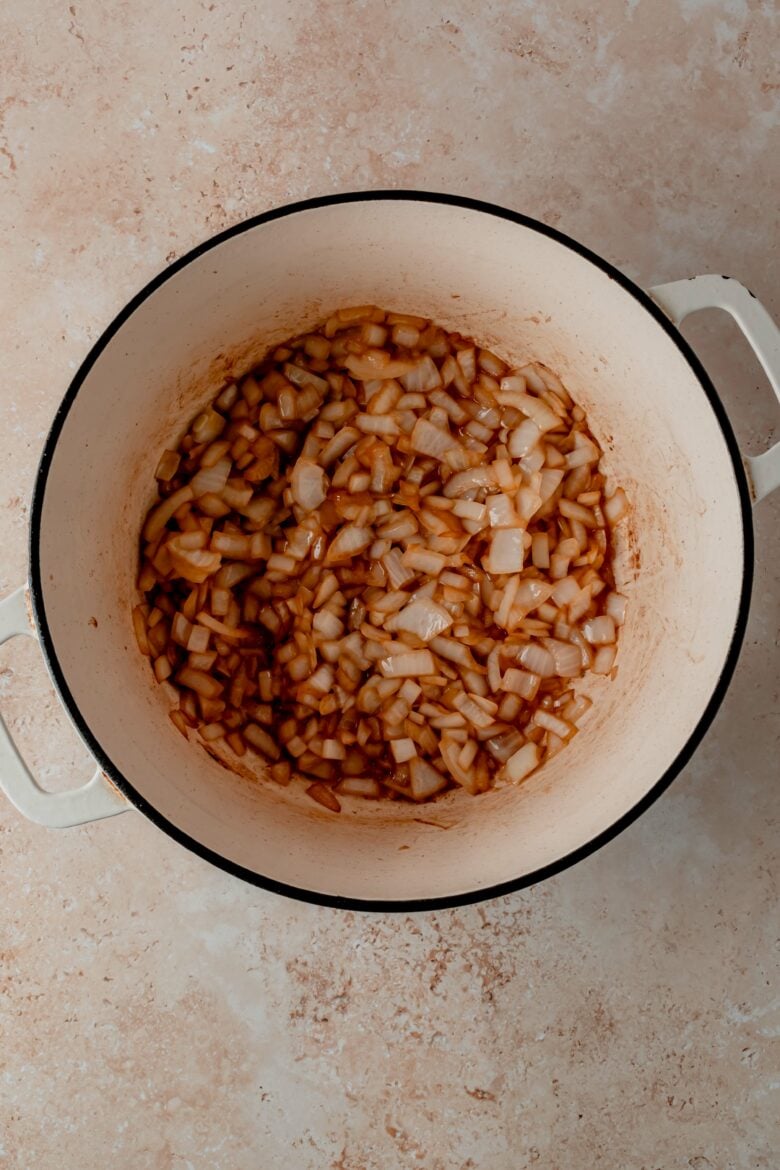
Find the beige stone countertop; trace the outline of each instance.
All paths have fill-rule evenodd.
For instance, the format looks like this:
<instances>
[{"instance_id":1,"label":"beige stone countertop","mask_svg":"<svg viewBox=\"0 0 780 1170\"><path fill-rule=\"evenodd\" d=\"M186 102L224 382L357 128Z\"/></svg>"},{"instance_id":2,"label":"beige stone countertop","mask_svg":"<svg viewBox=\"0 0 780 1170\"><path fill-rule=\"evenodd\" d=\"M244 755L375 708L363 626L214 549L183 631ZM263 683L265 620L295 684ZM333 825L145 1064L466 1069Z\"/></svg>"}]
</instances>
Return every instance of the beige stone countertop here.
<instances>
[{"instance_id":1,"label":"beige stone countertop","mask_svg":"<svg viewBox=\"0 0 780 1170\"><path fill-rule=\"evenodd\" d=\"M31 825L0 799L0 1170L408 1170L773 1170L780 1162L778 823L780 499L756 509L756 580L746 645L718 719L690 765L647 814L593 857L545 884L475 907L408 917L339 912L296 903L247 886L199 861L137 814L59 833ZM402 186L475 195L527 213L580 239L644 286L705 271L738 276L779 316L777 261L778 118L777 11L769 0L435 1L397 0L129 3L124 0L5 0L0 6L0 228L2 235L0 441L0 597L25 580L29 502L44 435L73 372L111 319L147 280L197 242L248 215L293 199L348 189ZM35 644L19 639L0 650L0 707L45 784L63 788L87 776L88 759L55 699ZM745 451L763 450L777 430L778 408L752 354L730 320L711 312L684 327L718 386Z\"/></svg>"}]
</instances>

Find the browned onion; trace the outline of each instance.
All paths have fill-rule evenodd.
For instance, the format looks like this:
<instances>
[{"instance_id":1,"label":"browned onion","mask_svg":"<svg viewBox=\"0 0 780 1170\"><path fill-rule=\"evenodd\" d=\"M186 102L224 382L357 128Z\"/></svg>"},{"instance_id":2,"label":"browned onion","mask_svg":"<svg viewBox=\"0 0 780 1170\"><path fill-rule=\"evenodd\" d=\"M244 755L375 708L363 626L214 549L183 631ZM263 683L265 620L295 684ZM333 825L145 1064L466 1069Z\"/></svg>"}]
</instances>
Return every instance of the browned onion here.
<instances>
[{"instance_id":1,"label":"browned onion","mask_svg":"<svg viewBox=\"0 0 780 1170\"><path fill-rule=\"evenodd\" d=\"M598 444L556 374L535 362L513 369L497 355L424 319L364 306L337 311L322 327L279 346L249 376L228 384L196 418L176 449L163 451L156 472L160 495L143 523L139 587L144 599L132 612L139 649L151 658L155 677L179 696L170 718L183 735L195 728L206 746L261 756L273 781L285 785L296 777L311 798L330 812L340 812L342 797L427 800L456 785L475 795L499 784L518 784L571 740L591 701L573 688L588 673L612 673L626 600L614 590L608 526L625 518L629 503L621 487L607 497Z\"/></svg>"}]
</instances>

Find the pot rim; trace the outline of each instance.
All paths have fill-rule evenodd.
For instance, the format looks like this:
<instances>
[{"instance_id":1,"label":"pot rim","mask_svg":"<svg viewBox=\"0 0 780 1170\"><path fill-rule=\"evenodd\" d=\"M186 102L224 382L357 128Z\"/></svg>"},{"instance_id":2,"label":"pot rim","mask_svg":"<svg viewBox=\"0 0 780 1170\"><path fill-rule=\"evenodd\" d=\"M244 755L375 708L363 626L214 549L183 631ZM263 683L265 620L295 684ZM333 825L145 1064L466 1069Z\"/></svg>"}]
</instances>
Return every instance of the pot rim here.
<instances>
[{"instance_id":1,"label":"pot rim","mask_svg":"<svg viewBox=\"0 0 780 1170\"><path fill-rule=\"evenodd\" d=\"M56 411L41 454L32 497L29 540L30 590L31 604L46 665L66 711L100 768L139 811L178 843L228 873L265 890L305 902L340 909L404 913L451 908L489 900L536 884L568 869L617 837L656 801L691 758L709 728L730 684L745 634L753 580L754 546L751 497L742 458L726 411L706 371L686 340L649 295L608 261L565 234L526 215L466 196L409 189L382 189L331 194L285 204L252 216L199 243L150 280L111 321L80 365ZM740 499L743 531L743 581L731 641L718 681L696 726L673 762L647 793L612 825L560 859L520 877L486 887L436 897L408 899L366 899L330 894L289 885L238 865L178 828L159 812L134 787L109 758L88 725L70 691L58 658L45 611L40 561L40 529L47 479L57 442L75 397L102 352L138 307L170 278L228 239L285 216L332 205L386 200L398 200L453 206L500 218L540 233L576 253L612 279L644 308L675 344L703 389L717 420L730 456Z\"/></svg>"}]
</instances>

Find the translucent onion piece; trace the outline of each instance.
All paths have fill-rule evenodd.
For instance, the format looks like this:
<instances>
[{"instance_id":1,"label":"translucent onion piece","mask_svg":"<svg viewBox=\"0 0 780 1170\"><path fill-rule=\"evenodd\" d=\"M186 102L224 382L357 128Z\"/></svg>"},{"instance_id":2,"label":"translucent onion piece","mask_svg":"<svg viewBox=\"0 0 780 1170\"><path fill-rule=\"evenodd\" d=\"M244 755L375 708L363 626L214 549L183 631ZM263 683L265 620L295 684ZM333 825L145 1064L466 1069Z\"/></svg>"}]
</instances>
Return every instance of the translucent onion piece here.
<instances>
[{"instance_id":1,"label":"translucent onion piece","mask_svg":"<svg viewBox=\"0 0 780 1170\"><path fill-rule=\"evenodd\" d=\"M525 556L525 534L522 528L502 529L495 531L492 537L489 553L485 560L484 565L487 572L491 574L509 574L516 573L522 570Z\"/></svg>"},{"instance_id":2,"label":"translucent onion piece","mask_svg":"<svg viewBox=\"0 0 780 1170\"><path fill-rule=\"evenodd\" d=\"M419 757L415 757L409 762L410 784L410 789L413 799L418 801L427 800L447 786L447 780L438 770Z\"/></svg>"},{"instance_id":3,"label":"translucent onion piece","mask_svg":"<svg viewBox=\"0 0 780 1170\"><path fill-rule=\"evenodd\" d=\"M427 597L410 604L388 620L385 628L412 633L425 643L447 630L453 624L453 619L448 611Z\"/></svg>"},{"instance_id":4,"label":"translucent onion piece","mask_svg":"<svg viewBox=\"0 0 780 1170\"><path fill-rule=\"evenodd\" d=\"M505 776L513 783L518 783L531 773L537 766L539 762L539 749L535 743L530 742L524 745L510 757L505 766Z\"/></svg>"},{"instance_id":5,"label":"translucent onion piece","mask_svg":"<svg viewBox=\"0 0 780 1170\"><path fill-rule=\"evenodd\" d=\"M322 468L316 463L310 459L300 458L293 467L290 480L292 494L296 503L306 512L314 511L325 500L327 493L327 478Z\"/></svg>"}]
</instances>

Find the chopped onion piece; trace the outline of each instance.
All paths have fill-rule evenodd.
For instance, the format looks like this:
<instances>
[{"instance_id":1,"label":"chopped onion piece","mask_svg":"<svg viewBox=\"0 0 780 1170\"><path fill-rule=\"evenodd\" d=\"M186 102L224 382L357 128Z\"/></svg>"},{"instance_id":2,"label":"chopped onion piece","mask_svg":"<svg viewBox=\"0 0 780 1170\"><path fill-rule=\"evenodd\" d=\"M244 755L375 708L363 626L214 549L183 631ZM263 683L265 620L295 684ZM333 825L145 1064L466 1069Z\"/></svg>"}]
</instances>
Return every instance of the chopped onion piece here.
<instances>
[{"instance_id":1,"label":"chopped onion piece","mask_svg":"<svg viewBox=\"0 0 780 1170\"><path fill-rule=\"evenodd\" d=\"M555 663L555 674L560 677L578 677L582 671L582 660L579 648L573 644L552 639L546 639L545 645L552 655Z\"/></svg>"},{"instance_id":2,"label":"chopped onion piece","mask_svg":"<svg viewBox=\"0 0 780 1170\"><path fill-rule=\"evenodd\" d=\"M155 474L155 478L161 481L170 481L176 473L180 464L181 458L178 452L169 450L165 450L160 459Z\"/></svg>"},{"instance_id":3,"label":"chopped onion piece","mask_svg":"<svg viewBox=\"0 0 780 1170\"><path fill-rule=\"evenodd\" d=\"M399 435L399 426L393 417L386 415L361 414L356 417L355 424L362 433L381 435L393 438Z\"/></svg>"},{"instance_id":4,"label":"chopped onion piece","mask_svg":"<svg viewBox=\"0 0 780 1170\"><path fill-rule=\"evenodd\" d=\"M542 400L529 394L513 390L500 390L496 397L500 403L513 407L534 421L538 429L542 433L555 429L560 425L561 420ZM502 379L502 387L508 380Z\"/></svg>"},{"instance_id":5,"label":"chopped onion piece","mask_svg":"<svg viewBox=\"0 0 780 1170\"><path fill-rule=\"evenodd\" d=\"M572 576L568 576L557 581L552 590L551 596L556 605L560 607L570 604L580 593L580 586L576 578Z\"/></svg>"},{"instance_id":6,"label":"chopped onion piece","mask_svg":"<svg viewBox=\"0 0 780 1170\"><path fill-rule=\"evenodd\" d=\"M480 696L460 692L453 700L454 707L470 722L477 728L482 729L492 726L494 719L478 702Z\"/></svg>"},{"instance_id":7,"label":"chopped onion piece","mask_svg":"<svg viewBox=\"0 0 780 1170\"><path fill-rule=\"evenodd\" d=\"M309 676L306 682L307 688L324 694L328 693L332 688L334 681L334 671L330 665L323 664Z\"/></svg>"},{"instance_id":8,"label":"chopped onion piece","mask_svg":"<svg viewBox=\"0 0 780 1170\"><path fill-rule=\"evenodd\" d=\"M518 515L509 496L502 494L488 496L485 501L485 505L489 523L492 528L517 528L521 526Z\"/></svg>"},{"instance_id":9,"label":"chopped onion piece","mask_svg":"<svg viewBox=\"0 0 780 1170\"><path fill-rule=\"evenodd\" d=\"M464 499L456 499L453 504L452 509L454 515L475 522L481 526L487 522L487 513L485 505L477 502Z\"/></svg>"},{"instance_id":10,"label":"chopped onion piece","mask_svg":"<svg viewBox=\"0 0 780 1170\"><path fill-rule=\"evenodd\" d=\"M416 362L407 360L393 360L388 357L385 361L380 363L370 351L362 357L351 355L345 361L345 366L354 377L361 381L393 379L402 378L410 373L416 366Z\"/></svg>"},{"instance_id":11,"label":"chopped onion piece","mask_svg":"<svg viewBox=\"0 0 780 1170\"><path fill-rule=\"evenodd\" d=\"M498 529L493 532L489 553L483 562L487 572L499 575L517 573L521 571L523 567L525 554L525 534L523 528L514 528Z\"/></svg>"},{"instance_id":12,"label":"chopped onion piece","mask_svg":"<svg viewBox=\"0 0 780 1170\"><path fill-rule=\"evenodd\" d=\"M167 549L172 566L178 576L189 582L200 584L217 572L221 564L221 557L217 551L208 551L204 549L189 549L181 547L180 538L173 537L167 543Z\"/></svg>"},{"instance_id":13,"label":"chopped onion piece","mask_svg":"<svg viewBox=\"0 0 780 1170\"><path fill-rule=\"evenodd\" d=\"M520 582L514 601L514 605L526 614L540 607L549 599L553 591L554 587L551 583L530 578Z\"/></svg>"},{"instance_id":14,"label":"chopped onion piece","mask_svg":"<svg viewBox=\"0 0 780 1170\"><path fill-rule=\"evenodd\" d=\"M540 532L534 534L532 538L532 562L534 566L540 569L548 569L550 565L549 544L549 537L547 532Z\"/></svg>"},{"instance_id":15,"label":"chopped onion piece","mask_svg":"<svg viewBox=\"0 0 780 1170\"><path fill-rule=\"evenodd\" d=\"M223 691L223 685L206 672L189 667L183 667L176 676L176 681L182 686L189 688L205 698L216 698Z\"/></svg>"},{"instance_id":16,"label":"chopped onion piece","mask_svg":"<svg viewBox=\"0 0 780 1170\"><path fill-rule=\"evenodd\" d=\"M493 736L484 740L485 748L496 761L504 763L522 746L525 740L522 734L517 729L498 736ZM506 702L516 700L516 696L507 696Z\"/></svg>"},{"instance_id":17,"label":"chopped onion piece","mask_svg":"<svg viewBox=\"0 0 780 1170\"><path fill-rule=\"evenodd\" d=\"M147 517L143 531L143 539L148 542L156 540L168 522L181 505L188 502L194 498L194 493L191 486L187 484L173 493L153 509L152 509Z\"/></svg>"},{"instance_id":18,"label":"chopped onion piece","mask_svg":"<svg viewBox=\"0 0 780 1170\"><path fill-rule=\"evenodd\" d=\"M602 615L588 620L583 623L582 632L587 641L593 645L598 645L614 643L616 639L616 632L615 623L610 615Z\"/></svg>"},{"instance_id":19,"label":"chopped onion piece","mask_svg":"<svg viewBox=\"0 0 780 1170\"><path fill-rule=\"evenodd\" d=\"M211 635L209 630L202 626L196 625L190 627L190 633L186 645L187 650L191 653L202 654L207 650Z\"/></svg>"},{"instance_id":20,"label":"chopped onion piece","mask_svg":"<svg viewBox=\"0 0 780 1170\"><path fill-rule=\"evenodd\" d=\"M607 595L605 606L607 615L611 617L615 625L619 626L623 624L625 620L626 604L626 597L617 592L612 592Z\"/></svg>"},{"instance_id":21,"label":"chopped onion piece","mask_svg":"<svg viewBox=\"0 0 780 1170\"><path fill-rule=\"evenodd\" d=\"M409 738L402 738L390 741L390 745L394 760L398 763L405 763L414 758L417 754L417 749L413 740Z\"/></svg>"},{"instance_id":22,"label":"chopped onion piece","mask_svg":"<svg viewBox=\"0 0 780 1170\"><path fill-rule=\"evenodd\" d=\"M341 805L333 790L323 783L316 782L307 787L306 791L309 796L318 803L332 812L339 813L341 810Z\"/></svg>"},{"instance_id":23,"label":"chopped onion piece","mask_svg":"<svg viewBox=\"0 0 780 1170\"><path fill-rule=\"evenodd\" d=\"M450 732L442 735L439 746L442 759L453 780L475 796L480 790L477 776L471 767L467 768L461 764L460 757L462 748L460 743Z\"/></svg>"},{"instance_id":24,"label":"chopped onion piece","mask_svg":"<svg viewBox=\"0 0 780 1170\"><path fill-rule=\"evenodd\" d=\"M447 780L437 769L418 756L409 761L410 789L412 798L418 801L426 800L447 786Z\"/></svg>"},{"instance_id":25,"label":"chopped onion piece","mask_svg":"<svg viewBox=\"0 0 780 1170\"><path fill-rule=\"evenodd\" d=\"M309 459L299 458L293 468L290 477L291 492L295 501L305 512L311 512L318 508L325 499L327 494L327 479L324 471L318 464Z\"/></svg>"},{"instance_id":26,"label":"chopped onion piece","mask_svg":"<svg viewBox=\"0 0 780 1170\"><path fill-rule=\"evenodd\" d=\"M585 713L589 710L592 705L592 701L587 695L580 695L570 700L563 708L561 712L562 717L570 724L576 725Z\"/></svg>"},{"instance_id":27,"label":"chopped onion piece","mask_svg":"<svg viewBox=\"0 0 780 1170\"><path fill-rule=\"evenodd\" d=\"M225 418L211 408L208 408L196 418L192 427L192 434L197 444L212 442L221 434L225 426Z\"/></svg>"},{"instance_id":28,"label":"chopped onion piece","mask_svg":"<svg viewBox=\"0 0 780 1170\"><path fill-rule=\"evenodd\" d=\"M315 613L313 620L313 629L326 640L332 640L340 638L344 632L344 626L342 622L332 610L325 608Z\"/></svg>"},{"instance_id":29,"label":"chopped onion piece","mask_svg":"<svg viewBox=\"0 0 780 1170\"><path fill-rule=\"evenodd\" d=\"M436 672L435 662L430 650L420 650L397 653L379 660L379 667L384 677L391 678L434 676Z\"/></svg>"},{"instance_id":30,"label":"chopped onion piece","mask_svg":"<svg viewBox=\"0 0 780 1170\"><path fill-rule=\"evenodd\" d=\"M327 468L334 462L345 454L361 437L361 432L351 426L345 426L329 441L321 453L319 461L323 468Z\"/></svg>"},{"instance_id":31,"label":"chopped onion piece","mask_svg":"<svg viewBox=\"0 0 780 1170\"><path fill-rule=\"evenodd\" d=\"M530 774L539 765L539 750L536 743L530 742L525 744L509 758L504 769L506 777L511 783L518 783Z\"/></svg>"},{"instance_id":32,"label":"chopped onion piece","mask_svg":"<svg viewBox=\"0 0 780 1170\"><path fill-rule=\"evenodd\" d=\"M609 523L613 525L619 522L628 513L628 502L626 494L622 488L617 488L613 495L604 501L603 508L604 515Z\"/></svg>"},{"instance_id":33,"label":"chopped onion piece","mask_svg":"<svg viewBox=\"0 0 780 1170\"><path fill-rule=\"evenodd\" d=\"M195 497L200 497L209 494L220 495L225 487L232 468L231 459L223 458L210 466L201 468L192 479L191 484Z\"/></svg>"},{"instance_id":34,"label":"chopped onion piece","mask_svg":"<svg viewBox=\"0 0 780 1170\"><path fill-rule=\"evenodd\" d=\"M526 418L510 435L508 445L509 454L514 458L520 459L526 456L538 445L541 438L542 432L532 418Z\"/></svg>"},{"instance_id":35,"label":"chopped onion piece","mask_svg":"<svg viewBox=\"0 0 780 1170\"><path fill-rule=\"evenodd\" d=\"M154 659L154 673L158 682L162 682L169 678L172 673L173 668L169 658L164 653Z\"/></svg>"},{"instance_id":36,"label":"chopped onion piece","mask_svg":"<svg viewBox=\"0 0 780 1170\"><path fill-rule=\"evenodd\" d=\"M411 435L410 443L413 450L436 459L440 460L448 450L457 445L457 441L445 430L433 425L425 419L419 418Z\"/></svg>"},{"instance_id":37,"label":"chopped onion piece","mask_svg":"<svg viewBox=\"0 0 780 1170\"><path fill-rule=\"evenodd\" d=\"M425 573L433 577L438 576L447 564L447 558L439 553L426 551L420 546L412 546L402 555L402 561L407 567L415 570L415 572Z\"/></svg>"},{"instance_id":38,"label":"chopped onion piece","mask_svg":"<svg viewBox=\"0 0 780 1170\"><path fill-rule=\"evenodd\" d=\"M495 473L492 467L486 466L478 466L458 472L450 477L444 487L444 495L448 498L463 496L468 492L481 487L496 487Z\"/></svg>"},{"instance_id":39,"label":"chopped onion piece","mask_svg":"<svg viewBox=\"0 0 780 1170\"><path fill-rule=\"evenodd\" d=\"M278 761L280 757L280 749L268 733L256 723L249 722L242 729L242 735L251 747L255 748L270 760Z\"/></svg>"},{"instance_id":40,"label":"chopped onion piece","mask_svg":"<svg viewBox=\"0 0 780 1170\"><path fill-rule=\"evenodd\" d=\"M149 656L150 650L148 640L145 613L146 606L139 605L134 608L132 616L135 635L140 650L145 656Z\"/></svg>"},{"instance_id":41,"label":"chopped onion piece","mask_svg":"<svg viewBox=\"0 0 780 1170\"><path fill-rule=\"evenodd\" d=\"M337 789L338 793L343 795L377 799L382 796L382 788L378 781L368 777L348 776L340 782Z\"/></svg>"},{"instance_id":42,"label":"chopped onion piece","mask_svg":"<svg viewBox=\"0 0 780 1170\"><path fill-rule=\"evenodd\" d=\"M442 385L441 377L435 363L428 354L419 359L412 369L400 376L405 389L410 393L428 391Z\"/></svg>"},{"instance_id":43,"label":"chopped onion piece","mask_svg":"<svg viewBox=\"0 0 780 1170\"><path fill-rule=\"evenodd\" d=\"M247 558L250 551L250 539L246 535L226 532L217 532L212 536L211 545L211 554L218 554L239 559ZM205 575L207 576L216 570L212 569ZM219 558L217 558L217 567L219 567Z\"/></svg>"},{"instance_id":44,"label":"chopped onion piece","mask_svg":"<svg viewBox=\"0 0 780 1170\"><path fill-rule=\"evenodd\" d=\"M222 639L237 640L242 640L251 636L249 631L228 625L214 618L206 611L200 611L196 616L198 622L207 627L219 635Z\"/></svg>"},{"instance_id":45,"label":"chopped onion piece","mask_svg":"<svg viewBox=\"0 0 780 1170\"><path fill-rule=\"evenodd\" d=\"M426 597L411 603L387 620L386 628L395 631L405 631L416 635L421 641L426 642L441 634L452 625L453 619L446 609Z\"/></svg>"},{"instance_id":46,"label":"chopped onion piece","mask_svg":"<svg viewBox=\"0 0 780 1170\"><path fill-rule=\"evenodd\" d=\"M572 469L579 468L587 464L592 464L598 461L600 454L599 449L589 440L585 439L576 445L574 450L566 455L565 462L567 468Z\"/></svg>"},{"instance_id":47,"label":"chopped onion piece","mask_svg":"<svg viewBox=\"0 0 780 1170\"><path fill-rule=\"evenodd\" d=\"M533 721L535 725L553 733L565 739L571 734L574 728L564 720L558 718L548 711L543 708L539 708L533 715Z\"/></svg>"},{"instance_id":48,"label":"chopped onion piece","mask_svg":"<svg viewBox=\"0 0 780 1170\"><path fill-rule=\"evenodd\" d=\"M329 545L324 563L331 565L348 560L364 550L373 542L374 536L372 529L349 524L341 528Z\"/></svg>"},{"instance_id":49,"label":"chopped onion piece","mask_svg":"<svg viewBox=\"0 0 780 1170\"><path fill-rule=\"evenodd\" d=\"M555 660L549 651L537 643L531 642L524 646L518 656L518 660L526 670L543 678L549 678L555 674Z\"/></svg>"},{"instance_id":50,"label":"chopped onion piece","mask_svg":"<svg viewBox=\"0 0 780 1170\"><path fill-rule=\"evenodd\" d=\"M327 739L323 741L322 750L322 755L324 759L335 760L343 760L346 756L346 750L343 744L339 741L335 739Z\"/></svg>"}]
</instances>

